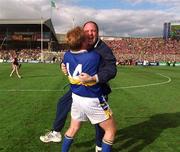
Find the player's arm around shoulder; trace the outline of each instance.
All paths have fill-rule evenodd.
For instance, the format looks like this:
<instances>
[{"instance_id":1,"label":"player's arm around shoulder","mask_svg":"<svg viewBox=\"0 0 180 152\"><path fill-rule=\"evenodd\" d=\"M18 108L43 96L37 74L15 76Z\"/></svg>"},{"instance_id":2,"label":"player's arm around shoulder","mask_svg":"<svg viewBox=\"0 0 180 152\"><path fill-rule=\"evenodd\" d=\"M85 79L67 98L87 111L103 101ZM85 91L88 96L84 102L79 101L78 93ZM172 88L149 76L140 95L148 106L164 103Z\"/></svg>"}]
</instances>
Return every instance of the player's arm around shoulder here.
<instances>
[{"instance_id":1,"label":"player's arm around shoulder","mask_svg":"<svg viewBox=\"0 0 180 152\"><path fill-rule=\"evenodd\" d=\"M64 63L61 63L60 67L61 65L61 71L65 74L63 75L68 75L67 69L65 64Z\"/></svg>"}]
</instances>

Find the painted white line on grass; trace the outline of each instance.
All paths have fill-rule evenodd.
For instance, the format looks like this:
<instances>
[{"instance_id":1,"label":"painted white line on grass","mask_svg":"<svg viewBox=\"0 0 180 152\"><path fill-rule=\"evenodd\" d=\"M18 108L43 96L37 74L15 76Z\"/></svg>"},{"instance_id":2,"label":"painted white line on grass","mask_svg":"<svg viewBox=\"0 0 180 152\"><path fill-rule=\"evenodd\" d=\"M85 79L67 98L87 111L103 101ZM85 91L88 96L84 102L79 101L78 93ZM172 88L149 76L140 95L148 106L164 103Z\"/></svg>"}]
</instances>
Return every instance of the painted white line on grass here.
<instances>
[{"instance_id":1,"label":"painted white line on grass","mask_svg":"<svg viewBox=\"0 0 180 152\"><path fill-rule=\"evenodd\" d=\"M116 87L112 88L112 90L127 89L135 88L146 87L160 85L166 84L171 82L172 81L170 77L164 75L159 73L156 73L159 75L167 79L167 81L160 82L147 84L141 85L128 86ZM0 92L62 92L65 90L52 90L44 89L46 90L41 89L40 91L40 89L36 90L32 89L25 89L27 90L23 89L24 90L9 89L11 90L0 90Z\"/></svg>"},{"instance_id":2,"label":"painted white line on grass","mask_svg":"<svg viewBox=\"0 0 180 152\"><path fill-rule=\"evenodd\" d=\"M0 92L62 92L65 90L46 90L48 89L44 90L39 90L31 89L21 90L11 89L9 90L0 90Z\"/></svg>"},{"instance_id":3,"label":"painted white line on grass","mask_svg":"<svg viewBox=\"0 0 180 152\"><path fill-rule=\"evenodd\" d=\"M112 88L112 90L125 89L135 88L146 87L160 85L166 84L171 82L172 81L170 77L164 75L159 73L155 73L165 78L167 78L167 81L160 82L147 84L141 85L127 86L122 87L124 86L121 87L116 87Z\"/></svg>"}]
</instances>

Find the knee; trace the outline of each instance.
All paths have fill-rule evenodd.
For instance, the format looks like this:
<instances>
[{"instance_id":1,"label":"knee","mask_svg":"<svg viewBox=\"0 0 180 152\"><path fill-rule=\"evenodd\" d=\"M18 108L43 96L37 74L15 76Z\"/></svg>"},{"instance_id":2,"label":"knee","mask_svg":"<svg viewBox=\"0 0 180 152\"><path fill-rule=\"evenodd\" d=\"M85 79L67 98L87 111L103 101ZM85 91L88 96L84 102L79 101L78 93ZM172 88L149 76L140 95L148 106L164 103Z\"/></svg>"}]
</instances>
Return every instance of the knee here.
<instances>
[{"instance_id":1,"label":"knee","mask_svg":"<svg viewBox=\"0 0 180 152\"><path fill-rule=\"evenodd\" d=\"M70 127L66 133L66 135L70 137L74 137L74 135L78 132L79 128L78 126L72 126L74 127Z\"/></svg>"},{"instance_id":2,"label":"knee","mask_svg":"<svg viewBox=\"0 0 180 152\"><path fill-rule=\"evenodd\" d=\"M115 124L114 123L113 129L112 129L114 133L115 134L116 134L117 128Z\"/></svg>"},{"instance_id":3,"label":"knee","mask_svg":"<svg viewBox=\"0 0 180 152\"><path fill-rule=\"evenodd\" d=\"M77 132L79 130L79 126L74 126L70 128L75 132Z\"/></svg>"},{"instance_id":4,"label":"knee","mask_svg":"<svg viewBox=\"0 0 180 152\"><path fill-rule=\"evenodd\" d=\"M111 135L114 136L115 136L117 128L116 130L116 126L112 126L114 127L108 128L106 132Z\"/></svg>"},{"instance_id":5,"label":"knee","mask_svg":"<svg viewBox=\"0 0 180 152\"><path fill-rule=\"evenodd\" d=\"M115 137L116 131L117 130L115 124L114 126L108 127L105 131L105 132L104 140L110 141L114 141Z\"/></svg>"}]
</instances>

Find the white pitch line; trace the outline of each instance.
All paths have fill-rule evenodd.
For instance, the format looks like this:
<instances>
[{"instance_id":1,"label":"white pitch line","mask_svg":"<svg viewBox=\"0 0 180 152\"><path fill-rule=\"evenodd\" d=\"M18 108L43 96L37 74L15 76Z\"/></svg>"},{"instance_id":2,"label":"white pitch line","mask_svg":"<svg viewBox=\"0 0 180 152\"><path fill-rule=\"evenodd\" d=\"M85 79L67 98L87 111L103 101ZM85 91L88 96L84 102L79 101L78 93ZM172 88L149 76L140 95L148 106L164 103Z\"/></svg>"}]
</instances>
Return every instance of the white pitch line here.
<instances>
[{"instance_id":1,"label":"white pitch line","mask_svg":"<svg viewBox=\"0 0 180 152\"><path fill-rule=\"evenodd\" d=\"M44 90L31 90L33 89L21 90L11 89L9 90L0 90L1 93L1 91L4 92L62 92L65 90L46 90L48 89Z\"/></svg>"},{"instance_id":2,"label":"white pitch line","mask_svg":"<svg viewBox=\"0 0 180 152\"><path fill-rule=\"evenodd\" d=\"M122 87L124 86L120 87L111 88L113 89L111 90L125 89L135 88L146 87L160 85L166 84L171 82L172 81L170 77L164 75L159 73L156 73L159 75L165 78L167 78L167 81L154 83L141 85L127 86Z\"/></svg>"},{"instance_id":3,"label":"white pitch line","mask_svg":"<svg viewBox=\"0 0 180 152\"><path fill-rule=\"evenodd\" d=\"M156 73L159 75L165 78L167 78L167 81L154 83L141 85L129 86L115 87L111 89L113 90L126 89L135 88L146 87L160 85L166 84L171 82L172 81L170 77L164 75L159 73ZM43 89L39 90L35 90L31 89L23 90L9 89L11 90L0 90L0 92L62 92L65 90L47 90L49 89L41 90Z\"/></svg>"}]
</instances>

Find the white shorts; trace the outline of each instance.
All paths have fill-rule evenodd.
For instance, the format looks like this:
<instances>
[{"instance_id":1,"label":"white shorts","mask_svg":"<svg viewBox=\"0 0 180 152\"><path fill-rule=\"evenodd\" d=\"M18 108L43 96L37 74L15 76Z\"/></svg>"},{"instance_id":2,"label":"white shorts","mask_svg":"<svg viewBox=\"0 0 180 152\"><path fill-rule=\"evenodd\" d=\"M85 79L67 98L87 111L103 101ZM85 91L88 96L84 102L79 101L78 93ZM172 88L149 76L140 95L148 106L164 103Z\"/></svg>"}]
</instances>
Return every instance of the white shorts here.
<instances>
[{"instance_id":1,"label":"white shorts","mask_svg":"<svg viewBox=\"0 0 180 152\"><path fill-rule=\"evenodd\" d=\"M96 124L104 121L108 119L109 119L112 114L112 112L109 106L105 100L104 97L98 98L83 97L72 93L72 98L73 100L71 108L71 117L76 120L81 121L87 121L89 119L92 124Z\"/></svg>"}]
</instances>

